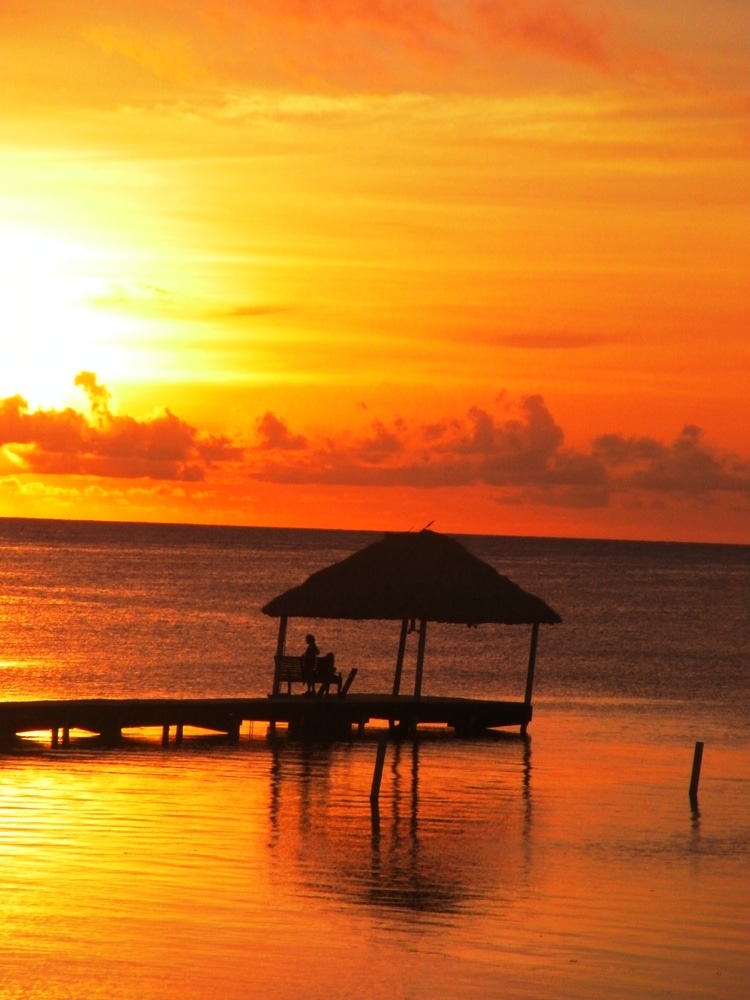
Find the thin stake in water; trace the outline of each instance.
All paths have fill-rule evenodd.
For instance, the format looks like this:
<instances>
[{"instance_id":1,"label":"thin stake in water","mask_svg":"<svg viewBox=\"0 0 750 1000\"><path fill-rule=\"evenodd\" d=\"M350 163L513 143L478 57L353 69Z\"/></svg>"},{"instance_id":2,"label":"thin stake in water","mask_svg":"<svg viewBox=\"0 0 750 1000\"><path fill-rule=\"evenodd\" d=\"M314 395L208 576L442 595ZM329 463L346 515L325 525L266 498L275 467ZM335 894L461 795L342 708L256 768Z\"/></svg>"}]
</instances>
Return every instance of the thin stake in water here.
<instances>
[{"instance_id":1,"label":"thin stake in water","mask_svg":"<svg viewBox=\"0 0 750 1000\"><path fill-rule=\"evenodd\" d=\"M691 778L689 790L689 796L692 801L696 801L700 776L704 743L700 741L696 741L695 746Z\"/></svg>"},{"instance_id":2,"label":"thin stake in water","mask_svg":"<svg viewBox=\"0 0 750 1000\"><path fill-rule=\"evenodd\" d=\"M379 736L376 759L371 788L370 799L371 805L373 809L377 809L381 782L385 758L388 739L388 733Z\"/></svg>"}]
</instances>

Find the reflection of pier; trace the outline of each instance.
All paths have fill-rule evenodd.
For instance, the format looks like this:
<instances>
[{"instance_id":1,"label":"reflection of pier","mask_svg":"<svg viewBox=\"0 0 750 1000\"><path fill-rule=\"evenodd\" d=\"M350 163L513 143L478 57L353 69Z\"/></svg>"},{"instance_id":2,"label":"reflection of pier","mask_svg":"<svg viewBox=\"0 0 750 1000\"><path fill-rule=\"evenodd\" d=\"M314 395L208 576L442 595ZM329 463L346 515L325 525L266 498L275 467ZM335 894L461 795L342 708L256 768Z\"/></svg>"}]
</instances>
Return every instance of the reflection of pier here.
<instances>
[{"instance_id":1,"label":"reflection of pier","mask_svg":"<svg viewBox=\"0 0 750 1000\"><path fill-rule=\"evenodd\" d=\"M233 739L238 738L243 723L266 722L272 727L287 725L291 735L320 738L339 738L348 736L354 731L363 732L370 722L386 723L403 731L413 732L419 725L445 725L464 737L480 735L489 729L527 725L531 718L531 705L519 702L420 696L350 694L344 697L332 696L316 697L279 695L274 697L235 699L89 699L0 702L0 738L8 739L23 733L49 731L53 745L67 744L72 729L95 734L114 744L121 738L123 730L158 727L162 729L162 741L167 744L172 728L179 743L186 727L222 733Z\"/></svg>"},{"instance_id":2,"label":"reflection of pier","mask_svg":"<svg viewBox=\"0 0 750 1000\"><path fill-rule=\"evenodd\" d=\"M292 862L308 889L326 896L333 895L357 904L428 913L449 913L465 905L512 904L528 883L531 834L530 784L531 742L501 738L492 747L464 744L458 753L438 736L421 740L390 742L379 812L371 813L365 793L372 761L368 748L358 744L322 746L276 743L271 774L269 849L282 871ZM460 779L468 767L473 776L470 786ZM335 865L319 864L320 858L335 859Z\"/></svg>"}]
</instances>

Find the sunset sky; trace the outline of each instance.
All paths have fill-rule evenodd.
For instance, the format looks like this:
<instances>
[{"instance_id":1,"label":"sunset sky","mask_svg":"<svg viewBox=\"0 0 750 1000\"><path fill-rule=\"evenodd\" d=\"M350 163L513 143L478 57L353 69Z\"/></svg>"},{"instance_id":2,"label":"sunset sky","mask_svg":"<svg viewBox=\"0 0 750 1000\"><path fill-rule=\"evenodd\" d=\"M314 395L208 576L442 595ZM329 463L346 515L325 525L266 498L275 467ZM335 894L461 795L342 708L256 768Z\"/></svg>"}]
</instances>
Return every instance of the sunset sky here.
<instances>
[{"instance_id":1,"label":"sunset sky","mask_svg":"<svg viewBox=\"0 0 750 1000\"><path fill-rule=\"evenodd\" d=\"M3 0L0 20L0 515L387 529L434 527L439 531L750 542L750 3L741 0L162 0Z\"/></svg>"}]
</instances>

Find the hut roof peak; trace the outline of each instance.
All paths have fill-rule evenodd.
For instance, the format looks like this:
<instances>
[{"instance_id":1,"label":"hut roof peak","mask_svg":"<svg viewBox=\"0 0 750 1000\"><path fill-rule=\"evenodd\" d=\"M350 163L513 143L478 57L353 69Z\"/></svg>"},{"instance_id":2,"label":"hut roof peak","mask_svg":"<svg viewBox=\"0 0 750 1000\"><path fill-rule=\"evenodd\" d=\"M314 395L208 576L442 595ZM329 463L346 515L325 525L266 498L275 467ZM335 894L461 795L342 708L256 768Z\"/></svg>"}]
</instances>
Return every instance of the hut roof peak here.
<instances>
[{"instance_id":1,"label":"hut roof peak","mask_svg":"<svg viewBox=\"0 0 750 1000\"><path fill-rule=\"evenodd\" d=\"M417 531L387 532L382 539L311 575L304 583L278 596L263 607L263 612L272 616L319 618L401 620L408 618L472 625L489 622L512 624L535 623L558 623L561 619L544 601L527 592L470 552L454 538L433 531L428 527Z\"/></svg>"}]
</instances>

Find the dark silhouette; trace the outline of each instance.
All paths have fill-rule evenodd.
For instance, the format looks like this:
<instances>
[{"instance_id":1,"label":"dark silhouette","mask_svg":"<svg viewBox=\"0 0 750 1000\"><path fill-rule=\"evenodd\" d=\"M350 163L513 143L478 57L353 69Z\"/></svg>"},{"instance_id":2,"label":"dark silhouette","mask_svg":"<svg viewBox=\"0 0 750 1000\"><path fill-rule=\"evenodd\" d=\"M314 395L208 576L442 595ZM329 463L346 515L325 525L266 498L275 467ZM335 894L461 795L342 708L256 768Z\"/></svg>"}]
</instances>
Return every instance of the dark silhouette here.
<instances>
[{"instance_id":1,"label":"dark silhouette","mask_svg":"<svg viewBox=\"0 0 750 1000\"><path fill-rule=\"evenodd\" d=\"M308 633L305 638L306 648L301 658L302 664L302 680L307 686L307 694L315 694L315 684L320 683L318 694L328 694L331 683L335 683L339 692L341 692L342 681L341 675L336 672L334 662L334 655L331 651L321 657L314 635Z\"/></svg>"},{"instance_id":2,"label":"dark silhouette","mask_svg":"<svg viewBox=\"0 0 750 1000\"><path fill-rule=\"evenodd\" d=\"M307 693L314 694L315 689L314 686L316 678L316 664L317 658L321 653L316 643L314 635L307 633L305 640L307 645L305 651L302 656L303 671L302 672L303 681L307 684Z\"/></svg>"},{"instance_id":3,"label":"dark silhouette","mask_svg":"<svg viewBox=\"0 0 750 1000\"><path fill-rule=\"evenodd\" d=\"M342 679L340 674L335 669L333 652L328 652L325 656L319 657L316 663L315 679L319 682L321 686L318 693L329 693L331 683L335 683L337 687L338 692L341 693L342 687Z\"/></svg>"},{"instance_id":4,"label":"dark silhouette","mask_svg":"<svg viewBox=\"0 0 750 1000\"><path fill-rule=\"evenodd\" d=\"M278 648L282 648L290 618L401 621L401 629L392 694L399 695L407 636L411 621L418 638L413 698L421 698L428 621L476 626L486 623L532 626L524 701L509 703L525 734L532 712L533 684L539 625L560 623L561 618L545 601L527 592L451 538L426 529L418 532L395 532L336 563L315 572L301 584L279 595L261 608L264 614L280 618Z\"/></svg>"}]
</instances>

